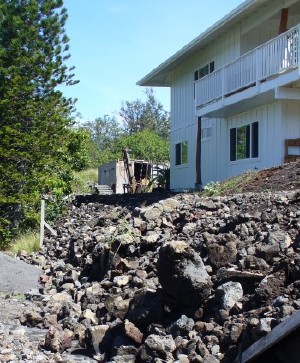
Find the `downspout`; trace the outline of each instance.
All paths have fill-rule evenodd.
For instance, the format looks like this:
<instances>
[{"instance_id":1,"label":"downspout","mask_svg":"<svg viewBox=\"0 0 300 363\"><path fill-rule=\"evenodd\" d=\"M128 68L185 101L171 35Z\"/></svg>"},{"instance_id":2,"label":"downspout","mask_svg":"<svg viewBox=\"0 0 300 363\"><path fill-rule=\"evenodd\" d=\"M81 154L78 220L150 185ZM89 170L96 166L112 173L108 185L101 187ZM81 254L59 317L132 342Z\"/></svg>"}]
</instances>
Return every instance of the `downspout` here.
<instances>
[{"instance_id":1,"label":"downspout","mask_svg":"<svg viewBox=\"0 0 300 363\"><path fill-rule=\"evenodd\" d=\"M197 190L201 190L202 186L201 171L201 117L198 117L198 127L197 134L196 153L196 176L195 189Z\"/></svg>"}]
</instances>

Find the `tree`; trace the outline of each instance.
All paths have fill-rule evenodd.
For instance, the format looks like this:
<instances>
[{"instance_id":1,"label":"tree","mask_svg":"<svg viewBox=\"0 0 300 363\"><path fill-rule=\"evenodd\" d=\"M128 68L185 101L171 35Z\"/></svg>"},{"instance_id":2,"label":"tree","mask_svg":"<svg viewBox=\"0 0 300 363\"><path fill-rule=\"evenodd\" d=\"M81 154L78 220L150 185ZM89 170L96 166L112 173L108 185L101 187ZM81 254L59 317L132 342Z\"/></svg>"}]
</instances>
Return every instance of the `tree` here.
<instances>
[{"instance_id":1,"label":"tree","mask_svg":"<svg viewBox=\"0 0 300 363\"><path fill-rule=\"evenodd\" d=\"M91 145L92 141L91 136L89 131L82 127L72 128L70 135L67 146L68 153L67 156L68 160L68 164L70 165L72 170L77 171L84 170L91 166Z\"/></svg>"},{"instance_id":2,"label":"tree","mask_svg":"<svg viewBox=\"0 0 300 363\"><path fill-rule=\"evenodd\" d=\"M130 135L144 130L148 130L153 131L164 140L167 140L169 137L170 121L170 117L168 112L163 109L163 105L155 99L154 93L152 89L147 89L145 93L146 93L147 98L146 102L142 102L142 101L138 99L132 102L127 101L123 103L119 115L121 116L124 126L126 132Z\"/></svg>"},{"instance_id":3,"label":"tree","mask_svg":"<svg viewBox=\"0 0 300 363\"><path fill-rule=\"evenodd\" d=\"M74 102L70 99L66 99L56 87L74 84L72 69L68 69L64 62L70 57L68 50L68 39L65 33L64 27L67 16L62 0L0 0L0 188L0 239L7 237L16 229L25 226L34 225L37 218L36 208L41 194L50 191L57 194L67 193L70 189L71 171L67 163L68 147L68 140L72 122L71 113L74 108Z\"/></svg>"},{"instance_id":4,"label":"tree","mask_svg":"<svg viewBox=\"0 0 300 363\"><path fill-rule=\"evenodd\" d=\"M102 117L97 118L93 121L90 121L83 123L83 127L90 132L91 138L90 153L93 167L110 161L113 156L111 155L114 144L118 139L124 132L122 128L117 121L115 117L109 117L107 114Z\"/></svg>"},{"instance_id":5,"label":"tree","mask_svg":"<svg viewBox=\"0 0 300 363\"><path fill-rule=\"evenodd\" d=\"M169 142L161 138L156 134L152 131L144 130L130 135L125 135L121 137L117 141L114 146L113 155L118 155L119 159L121 157L123 149L130 149L130 154L131 158L135 159L146 160L157 162L169 161Z\"/></svg>"},{"instance_id":6,"label":"tree","mask_svg":"<svg viewBox=\"0 0 300 363\"><path fill-rule=\"evenodd\" d=\"M88 121L83 124L83 127L89 130L91 134L92 139L98 146L99 150L103 150L109 148L114 141L119 138L123 132L122 128L118 123L115 117L109 117L107 114L102 117L97 118L93 121Z\"/></svg>"}]
</instances>

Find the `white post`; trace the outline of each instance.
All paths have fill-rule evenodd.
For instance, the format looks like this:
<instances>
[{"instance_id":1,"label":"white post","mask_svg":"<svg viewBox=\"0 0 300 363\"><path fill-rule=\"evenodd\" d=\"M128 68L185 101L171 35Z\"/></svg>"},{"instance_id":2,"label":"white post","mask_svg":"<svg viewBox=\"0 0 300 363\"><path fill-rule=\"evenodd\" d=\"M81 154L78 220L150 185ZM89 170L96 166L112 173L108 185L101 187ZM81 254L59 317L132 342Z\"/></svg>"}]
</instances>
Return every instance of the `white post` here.
<instances>
[{"instance_id":1,"label":"white post","mask_svg":"<svg viewBox=\"0 0 300 363\"><path fill-rule=\"evenodd\" d=\"M41 211L40 228L40 248L42 248L43 244L44 235L45 219L45 200L43 199L41 199Z\"/></svg>"},{"instance_id":2,"label":"white post","mask_svg":"<svg viewBox=\"0 0 300 363\"><path fill-rule=\"evenodd\" d=\"M297 55L298 69L299 75L300 73L300 27L298 27L297 30L297 35L295 35L295 36L297 40Z\"/></svg>"}]
</instances>

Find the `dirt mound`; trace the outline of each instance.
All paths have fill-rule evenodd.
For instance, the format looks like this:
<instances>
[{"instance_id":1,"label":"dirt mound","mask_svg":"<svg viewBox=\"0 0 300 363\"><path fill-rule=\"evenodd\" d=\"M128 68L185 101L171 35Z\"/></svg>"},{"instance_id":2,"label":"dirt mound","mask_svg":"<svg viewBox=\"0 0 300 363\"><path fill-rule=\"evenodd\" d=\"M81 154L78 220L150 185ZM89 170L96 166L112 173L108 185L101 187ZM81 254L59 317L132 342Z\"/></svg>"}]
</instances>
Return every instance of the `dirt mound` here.
<instances>
[{"instance_id":1,"label":"dirt mound","mask_svg":"<svg viewBox=\"0 0 300 363\"><path fill-rule=\"evenodd\" d=\"M264 192L287 191L293 191L300 188L300 161L296 161L271 168L255 172L249 172L237 177L231 178L222 183L228 185L232 182L233 186L224 189L223 195L228 194L251 192L257 193Z\"/></svg>"}]
</instances>

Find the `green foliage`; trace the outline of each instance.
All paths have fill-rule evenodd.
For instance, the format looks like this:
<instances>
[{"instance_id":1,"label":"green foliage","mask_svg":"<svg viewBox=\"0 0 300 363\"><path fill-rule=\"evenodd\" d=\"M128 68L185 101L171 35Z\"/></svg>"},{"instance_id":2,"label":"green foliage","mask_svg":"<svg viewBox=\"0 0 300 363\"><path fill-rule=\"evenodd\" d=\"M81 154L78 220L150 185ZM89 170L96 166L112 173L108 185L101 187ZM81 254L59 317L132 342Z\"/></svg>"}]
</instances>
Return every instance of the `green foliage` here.
<instances>
[{"instance_id":1,"label":"green foliage","mask_svg":"<svg viewBox=\"0 0 300 363\"><path fill-rule=\"evenodd\" d=\"M72 171L68 163L69 152L68 145L72 134L70 126L73 122L70 116L74 106L73 100L64 98L57 86L74 84L72 70L66 67L65 62L70 56L68 52L68 40L64 28L67 17L66 10L62 8L62 0L0 0L0 156L0 248L20 229L34 227L39 219L40 194L49 192L60 197L70 191Z\"/></svg>"},{"instance_id":2,"label":"green foliage","mask_svg":"<svg viewBox=\"0 0 300 363\"><path fill-rule=\"evenodd\" d=\"M91 139L91 135L89 131L83 128L79 127L80 128L75 128L71 130L69 141L67 147L68 153L67 157L67 161L72 170L78 171L83 170L88 168L91 164L90 150L92 141Z\"/></svg>"},{"instance_id":3,"label":"green foliage","mask_svg":"<svg viewBox=\"0 0 300 363\"><path fill-rule=\"evenodd\" d=\"M117 141L114 146L114 155L119 155L119 159L121 157L123 149L130 149L130 155L132 159L148 160L153 161L165 161L169 160L169 142L160 138L159 136L152 131L145 130L143 131L137 132L131 135L127 135L120 137Z\"/></svg>"},{"instance_id":4,"label":"green foliage","mask_svg":"<svg viewBox=\"0 0 300 363\"><path fill-rule=\"evenodd\" d=\"M252 181L255 176L255 172L250 171L245 173L232 177L221 182L209 182L203 189L202 195L207 196L217 196L235 193L239 193L247 188L247 184Z\"/></svg>"},{"instance_id":5,"label":"green foliage","mask_svg":"<svg viewBox=\"0 0 300 363\"><path fill-rule=\"evenodd\" d=\"M121 117L124 125L125 131L129 135L146 130L152 131L164 140L168 140L169 136L170 122L170 117L168 112L163 109L163 105L155 99L154 93L152 89L147 89L145 93L146 93L147 98L146 102L142 102L142 101L138 99L132 102L127 101L123 103L122 107L119 114Z\"/></svg>"},{"instance_id":6,"label":"green foliage","mask_svg":"<svg viewBox=\"0 0 300 363\"><path fill-rule=\"evenodd\" d=\"M74 178L72 184L72 189L75 194L81 194L90 193L91 191L89 187L89 185L97 183L98 179L98 169L86 169L88 170L83 170L79 172L75 172L74 174Z\"/></svg>"},{"instance_id":7,"label":"green foliage","mask_svg":"<svg viewBox=\"0 0 300 363\"><path fill-rule=\"evenodd\" d=\"M203 195L210 197L216 195L218 195L220 191L220 183L218 182L213 182L211 181L204 186L203 191Z\"/></svg>"},{"instance_id":8,"label":"green foliage","mask_svg":"<svg viewBox=\"0 0 300 363\"><path fill-rule=\"evenodd\" d=\"M104 117L100 117L95 119L94 121L90 121L83 123L83 127L90 135L89 153L90 157L90 166L95 167L99 165L103 164L113 159L115 156L112 151L114 144L123 133L123 130L116 120L116 118L105 115Z\"/></svg>"}]
</instances>

